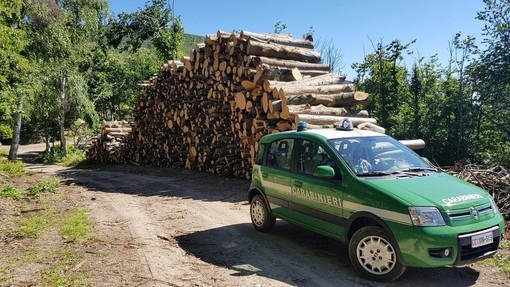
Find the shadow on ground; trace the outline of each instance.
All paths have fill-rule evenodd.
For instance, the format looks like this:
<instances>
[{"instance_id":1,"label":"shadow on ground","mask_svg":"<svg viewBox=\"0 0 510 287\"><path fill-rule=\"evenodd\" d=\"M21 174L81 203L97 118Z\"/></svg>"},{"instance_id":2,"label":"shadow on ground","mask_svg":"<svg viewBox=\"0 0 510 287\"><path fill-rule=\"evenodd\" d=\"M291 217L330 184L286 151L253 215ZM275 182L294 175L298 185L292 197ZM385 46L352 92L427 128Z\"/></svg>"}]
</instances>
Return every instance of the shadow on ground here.
<instances>
[{"instance_id":1,"label":"shadow on ground","mask_svg":"<svg viewBox=\"0 0 510 287\"><path fill-rule=\"evenodd\" d=\"M232 270L232 276L249 276L255 274L297 286L411 286L415 287L442 286L474 286L480 274L476 271L468 267L452 268L408 268L404 276L395 282L389 283L379 283L363 279L356 274L350 263L346 245L339 242L286 223L282 221L278 221L273 231L268 234L257 232L250 223L232 225L196 232L176 237L177 242L182 249L205 262ZM280 255L276 261L274 254ZM254 240L243 240L247 237Z\"/></svg>"}]
</instances>

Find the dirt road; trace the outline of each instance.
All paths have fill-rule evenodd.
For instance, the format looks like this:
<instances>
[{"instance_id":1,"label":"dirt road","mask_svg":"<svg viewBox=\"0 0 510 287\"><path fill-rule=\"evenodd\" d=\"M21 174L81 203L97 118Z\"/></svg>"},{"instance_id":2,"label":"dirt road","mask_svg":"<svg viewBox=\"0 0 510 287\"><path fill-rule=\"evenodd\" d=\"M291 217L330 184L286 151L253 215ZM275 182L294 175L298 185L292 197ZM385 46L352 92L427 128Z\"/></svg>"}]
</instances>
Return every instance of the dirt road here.
<instances>
[{"instance_id":1,"label":"dirt road","mask_svg":"<svg viewBox=\"0 0 510 287\"><path fill-rule=\"evenodd\" d=\"M349 262L346 247L340 243L279 221L271 234L265 234L255 231L250 222L246 193L249 181L192 171L116 165L94 169L45 168L29 164L28 168L35 171L55 173L62 177L75 204L90 209L96 238L83 247L87 250L87 261L83 264L89 269L92 276L91 281L94 286L385 286L382 284L365 280L356 275ZM410 268L402 278L390 286L503 286L510 279L499 270L472 265L464 267L428 269Z\"/></svg>"}]
</instances>

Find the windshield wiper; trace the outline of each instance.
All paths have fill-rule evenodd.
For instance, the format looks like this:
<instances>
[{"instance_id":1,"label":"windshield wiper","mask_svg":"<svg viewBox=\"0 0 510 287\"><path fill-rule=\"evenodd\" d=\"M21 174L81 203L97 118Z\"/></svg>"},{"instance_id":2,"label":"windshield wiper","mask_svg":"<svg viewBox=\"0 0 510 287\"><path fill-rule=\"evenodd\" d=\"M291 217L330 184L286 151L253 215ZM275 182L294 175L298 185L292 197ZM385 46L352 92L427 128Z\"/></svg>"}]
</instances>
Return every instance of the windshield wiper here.
<instances>
[{"instance_id":1,"label":"windshield wiper","mask_svg":"<svg viewBox=\"0 0 510 287\"><path fill-rule=\"evenodd\" d=\"M360 177L369 176L386 176L394 174L396 174L399 172L370 172L367 172L363 173L357 174L357 176L362 176Z\"/></svg>"},{"instance_id":2,"label":"windshield wiper","mask_svg":"<svg viewBox=\"0 0 510 287\"><path fill-rule=\"evenodd\" d=\"M425 171L434 172L438 172L438 170L437 168L423 167L413 167L406 169L400 171L402 172L418 172Z\"/></svg>"}]
</instances>

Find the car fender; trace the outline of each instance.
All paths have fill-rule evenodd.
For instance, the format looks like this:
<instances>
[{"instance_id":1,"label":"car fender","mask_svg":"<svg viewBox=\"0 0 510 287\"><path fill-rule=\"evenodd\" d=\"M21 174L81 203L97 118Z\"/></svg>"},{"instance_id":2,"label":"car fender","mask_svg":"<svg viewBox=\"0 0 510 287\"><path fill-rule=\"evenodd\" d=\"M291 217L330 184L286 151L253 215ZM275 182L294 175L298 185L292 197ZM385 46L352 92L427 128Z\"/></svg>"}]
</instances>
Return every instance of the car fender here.
<instances>
[{"instance_id":1,"label":"car fender","mask_svg":"<svg viewBox=\"0 0 510 287\"><path fill-rule=\"evenodd\" d=\"M359 229L364 226L371 225L375 225L370 222L374 222L378 225L382 227L389 236L392 245L397 247L397 255L402 263L404 265L408 265L404 259L401 253L400 247L393 233L384 220L383 220L376 215L369 212L361 211L363 212L358 212L354 214L348 219L347 223L346 230L348 230L348 234L347 243L351 240L352 235Z\"/></svg>"}]
</instances>

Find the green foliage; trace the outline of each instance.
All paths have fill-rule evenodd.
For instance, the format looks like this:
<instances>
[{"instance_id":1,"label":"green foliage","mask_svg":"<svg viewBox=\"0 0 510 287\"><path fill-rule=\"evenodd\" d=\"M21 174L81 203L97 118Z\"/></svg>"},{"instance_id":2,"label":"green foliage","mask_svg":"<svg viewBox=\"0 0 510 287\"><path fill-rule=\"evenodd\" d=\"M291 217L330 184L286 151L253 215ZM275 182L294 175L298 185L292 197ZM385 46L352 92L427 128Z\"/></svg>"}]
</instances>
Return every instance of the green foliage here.
<instances>
[{"instance_id":1,"label":"green foliage","mask_svg":"<svg viewBox=\"0 0 510 287\"><path fill-rule=\"evenodd\" d=\"M145 41L158 37L160 31L164 30L172 19L172 10L167 4L167 0L153 0L147 2L144 8L132 13L121 12L116 18L110 18L106 30L106 40L109 46L126 50L134 51L140 48Z\"/></svg>"},{"instance_id":2,"label":"green foliage","mask_svg":"<svg viewBox=\"0 0 510 287\"><path fill-rule=\"evenodd\" d=\"M36 214L20 222L20 227L19 232L23 237L36 238L42 235L45 231L51 224L50 219L44 214Z\"/></svg>"},{"instance_id":3,"label":"green foliage","mask_svg":"<svg viewBox=\"0 0 510 287\"><path fill-rule=\"evenodd\" d=\"M85 153L83 150L76 149L74 145L68 145L66 155L64 156L61 149L58 143L55 147L41 153L36 156L35 161L40 163L47 164L57 164L68 167L83 164L87 161Z\"/></svg>"},{"instance_id":4,"label":"green foliage","mask_svg":"<svg viewBox=\"0 0 510 287\"><path fill-rule=\"evenodd\" d=\"M12 176L20 176L25 174L25 166L23 162L19 161L9 161L4 158L0 158L0 173L5 175Z\"/></svg>"},{"instance_id":5,"label":"green foliage","mask_svg":"<svg viewBox=\"0 0 510 287\"><path fill-rule=\"evenodd\" d=\"M1 198L5 198L20 199L22 196L22 192L19 188L11 186L7 186L0 191L0 196Z\"/></svg>"},{"instance_id":6,"label":"green foliage","mask_svg":"<svg viewBox=\"0 0 510 287\"><path fill-rule=\"evenodd\" d=\"M73 242L78 241L84 239L91 230L89 217L88 215L88 211L84 209L81 209L76 211L69 215L69 216L63 224L64 225L60 228L60 232L68 242Z\"/></svg>"},{"instance_id":7,"label":"green foliage","mask_svg":"<svg viewBox=\"0 0 510 287\"><path fill-rule=\"evenodd\" d=\"M474 113L473 120L475 126L474 141L478 158L490 162L508 166L508 147L510 143L510 80L508 76L510 69L510 51L508 47L508 39L510 39L510 2L506 0L484 0L485 9L477 14L477 19L484 21L483 36L484 48L475 62L468 67L468 72L472 82L474 94L473 105L476 109Z\"/></svg>"},{"instance_id":8,"label":"green foliage","mask_svg":"<svg viewBox=\"0 0 510 287\"><path fill-rule=\"evenodd\" d=\"M71 167L81 165L87 162L86 154L84 151L80 150L76 150L76 151L68 153L68 154L59 161L60 164L67 167Z\"/></svg>"},{"instance_id":9,"label":"green foliage","mask_svg":"<svg viewBox=\"0 0 510 287\"><path fill-rule=\"evenodd\" d=\"M499 268L504 272L507 274L510 274L510 254L509 250L510 246L510 241L505 241L500 244L499 251L492 257L479 262L481 263L478 264L485 266L495 266Z\"/></svg>"},{"instance_id":10,"label":"green foliage","mask_svg":"<svg viewBox=\"0 0 510 287\"><path fill-rule=\"evenodd\" d=\"M184 34L184 40L182 52L183 55L189 55L191 50L194 49L196 44L205 42L204 41L204 37L196 35L188 34Z\"/></svg>"},{"instance_id":11,"label":"green foliage","mask_svg":"<svg viewBox=\"0 0 510 287\"><path fill-rule=\"evenodd\" d=\"M152 41L154 46L163 59L167 60L170 59L179 59L182 55L181 51L183 47L185 37L184 34L184 28L181 21L179 17L177 17L169 28L165 28L159 31Z\"/></svg>"},{"instance_id":12,"label":"green foliage","mask_svg":"<svg viewBox=\"0 0 510 287\"><path fill-rule=\"evenodd\" d=\"M386 128L389 134L398 137L401 130L396 128L400 120L400 114L396 112L402 104L404 98L408 97L407 72L406 66L400 66L404 53L408 52L409 47L414 41L404 45L398 40L393 40L390 44L386 45L382 43L378 43L373 54L366 55L364 63L354 63L353 68L358 72L358 77L356 81L361 90L368 92L371 96L371 100L366 109L378 119L380 125Z\"/></svg>"},{"instance_id":13,"label":"green foliage","mask_svg":"<svg viewBox=\"0 0 510 287\"><path fill-rule=\"evenodd\" d=\"M145 48L141 48L134 52L110 50L104 55L98 55L96 70L91 79L91 96L97 110L101 118L106 119L126 119L130 117L132 112L132 108L142 91L139 83L149 78L161 65L161 61L156 51Z\"/></svg>"},{"instance_id":14,"label":"green foliage","mask_svg":"<svg viewBox=\"0 0 510 287\"><path fill-rule=\"evenodd\" d=\"M279 21L275 23L274 28L274 33L279 34L283 33L286 28L287 30L287 26L286 24L281 22L282 21Z\"/></svg>"},{"instance_id":15,"label":"green foliage","mask_svg":"<svg viewBox=\"0 0 510 287\"><path fill-rule=\"evenodd\" d=\"M40 271L40 275L44 286L91 286L87 279L73 272L69 269L84 260L84 256L69 248L61 250L59 250L49 255L52 265L46 269Z\"/></svg>"},{"instance_id":16,"label":"green foliage","mask_svg":"<svg viewBox=\"0 0 510 287\"><path fill-rule=\"evenodd\" d=\"M58 189L59 185L59 181L56 177L53 177L46 179L39 182L29 187L27 190L28 195L33 196L38 196L43 193L56 193Z\"/></svg>"}]
</instances>

